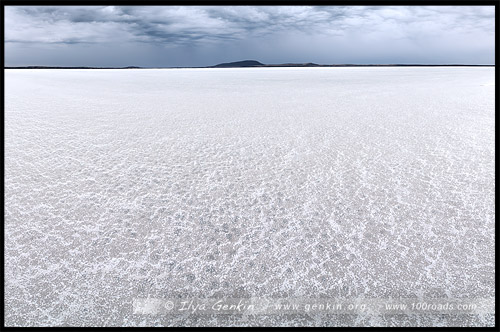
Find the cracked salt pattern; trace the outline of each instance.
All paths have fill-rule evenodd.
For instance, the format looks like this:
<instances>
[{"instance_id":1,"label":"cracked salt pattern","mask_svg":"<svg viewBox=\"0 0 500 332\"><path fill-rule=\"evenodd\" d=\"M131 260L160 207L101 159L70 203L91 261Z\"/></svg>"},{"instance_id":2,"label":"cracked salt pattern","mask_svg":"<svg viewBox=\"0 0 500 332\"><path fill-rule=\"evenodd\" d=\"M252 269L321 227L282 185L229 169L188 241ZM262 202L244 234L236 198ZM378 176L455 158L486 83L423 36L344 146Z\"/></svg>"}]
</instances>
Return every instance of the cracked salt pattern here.
<instances>
[{"instance_id":1,"label":"cracked salt pattern","mask_svg":"<svg viewBox=\"0 0 500 332\"><path fill-rule=\"evenodd\" d=\"M170 317L133 315L131 302L134 298L203 297L363 297L370 298L425 297L494 298L494 123L494 68L286 68L130 70L5 70L5 324L9 326L58 325L89 326L231 325L356 325L367 326L494 325L494 316L423 315L362 317L353 315L313 316L257 316L243 320L236 316Z\"/></svg>"}]
</instances>

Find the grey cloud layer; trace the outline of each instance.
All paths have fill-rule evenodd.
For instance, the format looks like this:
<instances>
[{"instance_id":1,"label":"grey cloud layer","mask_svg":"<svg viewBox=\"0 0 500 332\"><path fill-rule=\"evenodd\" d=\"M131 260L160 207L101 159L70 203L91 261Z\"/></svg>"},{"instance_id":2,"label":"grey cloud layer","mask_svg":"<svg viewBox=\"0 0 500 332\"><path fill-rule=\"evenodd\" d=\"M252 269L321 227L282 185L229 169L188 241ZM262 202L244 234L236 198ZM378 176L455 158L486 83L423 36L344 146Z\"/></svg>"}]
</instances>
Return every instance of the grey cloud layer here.
<instances>
[{"instance_id":1,"label":"grey cloud layer","mask_svg":"<svg viewBox=\"0 0 500 332\"><path fill-rule=\"evenodd\" d=\"M189 52L212 52L206 48L217 47L226 54L237 53L236 47L243 49L262 49L261 55L270 59L279 59L279 51L298 57L316 55L316 59L322 59L334 49L350 49L354 52L362 52L363 46L375 55L383 52L376 45L388 46L392 44L402 48L394 54L405 54L423 48L433 51L445 52L445 48L438 45L451 46L450 53L464 49L461 45L453 45L461 41L470 43L469 47L490 52L494 47L494 7L454 7L432 6L397 7L327 6L312 7L290 6L267 6L255 7L247 6L225 7L184 6L176 7L133 6L83 7L74 6L54 7L7 7L5 9L5 36L7 53L13 54L18 44L52 45L57 44L97 44L101 45L112 44L149 44L150 48L171 49L172 53L182 57L182 48L189 48ZM266 45L279 45L275 53L264 49ZM298 49L310 47L309 53ZM347 44L358 44L362 49L352 46ZM335 53L342 58L344 52Z\"/></svg>"},{"instance_id":2,"label":"grey cloud layer","mask_svg":"<svg viewBox=\"0 0 500 332\"><path fill-rule=\"evenodd\" d=\"M62 43L78 41L89 42L117 41L117 37L123 41L182 43L186 41L203 39L214 40L239 39L268 34L289 29L304 29L304 31L312 31L329 23L336 17L335 12L308 7L113 7L7 7L7 25L6 42L57 42ZM341 7L335 11L342 12Z\"/></svg>"}]
</instances>

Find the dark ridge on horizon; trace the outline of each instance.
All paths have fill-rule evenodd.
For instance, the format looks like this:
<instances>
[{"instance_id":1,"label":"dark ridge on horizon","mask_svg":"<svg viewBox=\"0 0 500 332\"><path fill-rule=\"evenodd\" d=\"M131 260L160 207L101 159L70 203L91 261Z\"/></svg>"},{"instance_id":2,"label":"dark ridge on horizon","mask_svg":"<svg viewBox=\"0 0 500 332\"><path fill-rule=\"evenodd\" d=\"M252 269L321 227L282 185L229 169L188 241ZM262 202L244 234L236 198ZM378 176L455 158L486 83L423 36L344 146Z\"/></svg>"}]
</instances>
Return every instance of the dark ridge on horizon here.
<instances>
[{"instance_id":1,"label":"dark ridge on horizon","mask_svg":"<svg viewBox=\"0 0 500 332\"><path fill-rule=\"evenodd\" d=\"M401 66L495 66L493 65L478 65L456 64L319 64L308 62L310 63L294 63L272 64L263 64L258 61L254 60L246 60L240 61L227 63L223 63L216 65L208 67L200 67L203 68L229 68L252 67L378 67Z\"/></svg>"},{"instance_id":2,"label":"dark ridge on horizon","mask_svg":"<svg viewBox=\"0 0 500 332\"><path fill-rule=\"evenodd\" d=\"M265 65L255 60L245 60L241 61L227 63L223 63L219 64L211 67L217 68L234 67L256 67L265 66Z\"/></svg>"}]
</instances>

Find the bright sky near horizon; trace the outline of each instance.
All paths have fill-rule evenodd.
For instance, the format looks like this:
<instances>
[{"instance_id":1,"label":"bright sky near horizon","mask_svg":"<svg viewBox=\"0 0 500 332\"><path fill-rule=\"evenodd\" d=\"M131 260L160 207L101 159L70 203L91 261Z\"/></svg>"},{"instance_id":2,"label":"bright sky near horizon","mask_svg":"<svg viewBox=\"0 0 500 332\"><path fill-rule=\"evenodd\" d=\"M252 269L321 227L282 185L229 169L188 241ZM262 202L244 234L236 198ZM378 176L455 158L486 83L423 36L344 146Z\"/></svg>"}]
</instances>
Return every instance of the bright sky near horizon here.
<instances>
[{"instance_id":1,"label":"bright sky near horizon","mask_svg":"<svg viewBox=\"0 0 500 332\"><path fill-rule=\"evenodd\" d=\"M225 62L253 59L265 63L314 62L320 64L391 64L400 63L443 64L494 64L495 6L239 6L9 6L5 6L5 66L39 65L54 66L130 66L153 67L186 66L207 66Z\"/></svg>"}]
</instances>

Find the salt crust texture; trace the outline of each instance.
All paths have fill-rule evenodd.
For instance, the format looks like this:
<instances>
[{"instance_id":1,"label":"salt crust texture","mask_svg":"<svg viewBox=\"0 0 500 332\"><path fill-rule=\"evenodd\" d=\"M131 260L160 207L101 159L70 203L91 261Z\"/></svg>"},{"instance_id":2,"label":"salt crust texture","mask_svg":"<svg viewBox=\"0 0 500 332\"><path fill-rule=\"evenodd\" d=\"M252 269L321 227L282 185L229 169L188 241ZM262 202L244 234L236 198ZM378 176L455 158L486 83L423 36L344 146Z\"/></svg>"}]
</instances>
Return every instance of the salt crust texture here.
<instances>
[{"instance_id":1,"label":"salt crust texture","mask_svg":"<svg viewBox=\"0 0 500 332\"><path fill-rule=\"evenodd\" d=\"M176 317L133 315L133 298L210 297L299 297L384 298L413 297L494 298L494 156L494 68L299 68L112 70L5 70L5 325L10 326L51 326L272 325L285 326L493 326L495 315L283 315L242 317L225 315Z\"/></svg>"}]
</instances>

